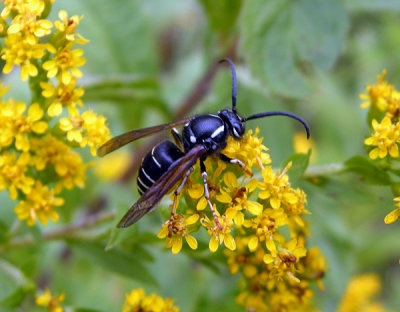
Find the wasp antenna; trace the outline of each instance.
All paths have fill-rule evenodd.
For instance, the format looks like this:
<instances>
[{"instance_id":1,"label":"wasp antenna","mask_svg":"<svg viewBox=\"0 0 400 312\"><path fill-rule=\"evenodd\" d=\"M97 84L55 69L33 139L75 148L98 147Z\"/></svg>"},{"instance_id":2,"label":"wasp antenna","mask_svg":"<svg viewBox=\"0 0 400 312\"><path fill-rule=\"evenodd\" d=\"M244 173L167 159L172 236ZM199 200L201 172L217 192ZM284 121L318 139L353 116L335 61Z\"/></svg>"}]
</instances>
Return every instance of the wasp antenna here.
<instances>
[{"instance_id":1,"label":"wasp antenna","mask_svg":"<svg viewBox=\"0 0 400 312\"><path fill-rule=\"evenodd\" d=\"M237 83L235 67L232 61L228 58L224 58L224 59L219 61L219 63L221 63L225 61L228 63L231 69L232 77L232 109L236 114L236 107L237 89Z\"/></svg>"},{"instance_id":2,"label":"wasp antenna","mask_svg":"<svg viewBox=\"0 0 400 312\"><path fill-rule=\"evenodd\" d=\"M288 112L277 111L273 112L266 112L253 115L248 117L243 120L246 121L265 117L281 115L282 116L286 116L294 119L300 122L304 127L306 131L307 135L307 139L309 139L310 135L310 130L308 125L305 120L298 116Z\"/></svg>"}]
</instances>

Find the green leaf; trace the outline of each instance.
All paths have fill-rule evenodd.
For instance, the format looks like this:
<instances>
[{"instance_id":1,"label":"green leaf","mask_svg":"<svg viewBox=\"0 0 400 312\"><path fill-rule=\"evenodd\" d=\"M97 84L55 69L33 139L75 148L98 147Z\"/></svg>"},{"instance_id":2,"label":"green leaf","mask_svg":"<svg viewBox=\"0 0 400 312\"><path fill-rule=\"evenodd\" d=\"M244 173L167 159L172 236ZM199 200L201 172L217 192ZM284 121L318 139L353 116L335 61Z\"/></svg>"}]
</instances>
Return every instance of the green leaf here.
<instances>
[{"instance_id":1,"label":"green leaf","mask_svg":"<svg viewBox=\"0 0 400 312\"><path fill-rule=\"evenodd\" d=\"M342 47L347 23L347 19L341 1L307 0L289 1L274 0L270 1L245 1L240 25L241 35L241 41L240 48L254 75L263 80L272 91L284 96L301 98L310 93L312 88L304 72L304 65L309 65L323 69L329 69L334 63Z\"/></svg>"},{"instance_id":2,"label":"green leaf","mask_svg":"<svg viewBox=\"0 0 400 312\"><path fill-rule=\"evenodd\" d=\"M359 174L362 179L367 183L374 184L387 185L391 185L392 181L388 173L382 169L379 165L368 158L364 156L355 156L349 159L344 163L347 168L347 170L355 173Z\"/></svg>"},{"instance_id":3,"label":"green leaf","mask_svg":"<svg viewBox=\"0 0 400 312\"><path fill-rule=\"evenodd\" d=\"M34 287L32 283L29 288L25 287L27 286L19 287L16 289L9 295L0 302L0 306L4 308L15 308L21 304L21 303L26 297L29 294L34 290Z\"/></svg>"},{"instance_id":4,"label":"green leaf","mask_svg":"<svg viewBox=\"0 0 400 312\"><path fill-rule=\"evenodd\" d=\"M233 29L240 11L242 4L242 0L222 0L218 1L208 0L200 0L201 5L202 5L207 16L211 27L213 29L220 33L221 36L226 36Z\"/></svg>"},{"instance_id":5,"label":"green leaf","mask_svg":"<svg viewBox=\"0 0 400 312\"><path fill-rule=\"evenodd\" d=\"M292 155L285 160L282 165L282 169L283 168L291 161L292 165L288 172L288 174L290 178L290 182L294 184L296 184L302 177L309 164L309 160L311 155L311 149L309 149L307 154L301 153L296 153Z\"/></svg>"},{"instance_id":6,"label":"green leaf","mask_svg":"<svg viewBox=\"0 0 400 312\"><path fill-rule=\"evenodd\" d=\"M400 11L400 2L397 0L367 0L369 1L361 0L349 0L351 1L346 1L346 6L348 10L357 11L370 11L374 13L378 10L384 10L393 12L394 11Z\"/></svg>"},{"instance_id":7,"label":"green leaf","mask_svg":"<svg viewBox=\"0 0 400 312\"><path fill-rule=\"evenodd\" d=\"M85 52L84 56L87 60L84 69L92 74L131 73L154 74L157 68L156 62L155 35L154 21L150 19L145 11L145 6L140 5L140 1L124 1L123 4L118 1L100 0L68 0L68 14L77 14L84 17L77 28L77 32L81 34L86 38L90 39L90 42L82 46ZM65 3L55 2L53 6L52 14L56 14L61 9L65 9Z\"/></svg>"},{"instance_id":8,"label":"green leaf","mask_svg":"<svg viewBox=\"0 0 400 312\"><path fill-rule=\"evenodd\" d=\"M156 280L142 263L142 259L132 252L131 254L118 247L105 251L105 245L99 242L83 242L75 240L67 240L68 243L72 249L93 263L95 263L111 271L147 284L157 285Z\"/></svg>"}]
</instances>

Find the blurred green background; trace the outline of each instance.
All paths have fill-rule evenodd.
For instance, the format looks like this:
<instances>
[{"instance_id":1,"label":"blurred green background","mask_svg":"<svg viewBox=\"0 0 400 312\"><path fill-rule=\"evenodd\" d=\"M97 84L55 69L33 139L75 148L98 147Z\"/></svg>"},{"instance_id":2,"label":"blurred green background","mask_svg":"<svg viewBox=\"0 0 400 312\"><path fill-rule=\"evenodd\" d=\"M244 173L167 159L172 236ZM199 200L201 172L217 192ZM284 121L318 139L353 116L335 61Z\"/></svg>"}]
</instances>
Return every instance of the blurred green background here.
<instances>
[{"instance_id":1,"label":"blurred green background","mask_svg":"<svg viewBox=\"0 0 400 312\"><path fill-rule=\"evenodd\" d=\"M50 19L55 20L58 10L85 16L76 31L91 41L83 47L87 61L81 83L86 88L85 105L106 116L113 136L132 129L172 121L187 97L217 60L228 56L235 60L238 78L238 109L244 116L270 110L284 110L298 114L310 124L316 157L310 166L343 162L356 154L365 155L363 140L367 135L366 110L360 109L358 95L386 68L390 82L400 88L400 1L388 0L301 0L295 1L185 0L112 1L102 0L56 0ZM0 311L34 311L32 295L25 296L31 289L29 279L42 287L49 287L54 294L66 292L66 304L102 311L119 311L125 295L134 287L143 287L147 291L174 298L181 311L243 311L233 302L238 290L237 277L229 275L221 255L208 255L207 246L195 254L186 249L178 255L172 255L155 236L162 221L160 213L153 213L131 228L115 235L114 228L117 218L86 231L79 239L40 241L40 233L52 230L97 212L116 210L119 217L138 197L134 177L127 183L103 181L91 172L85 190L77 190L67 193L61 221L44 229L40 226L24 227L22 233L32 234L36 241L35 245L9 249L0 255L8 263L14 265L16 272L12 276L4 263L0 263L0 301L6 300ZM324 281L325 292L315 291L315 300L322 311L334 311L351 276L365 272L377 272L383 279L382 301L389 310L396 311L400 305L400 276L398 260L400 256L400 224L384 225L383 219L393 208L393 194L388 186L365 184L356 173L341 173L325 176L318 185L305 181L297 182L308 194L311 230L310 246L318 246L327 258L329 269ZM258 127L271 154L273 167L278 168L293 152L293 134L303 129L291 120L278 117L249 122L247 129ZM202 98L188 114L215 112L230 105L231 77L227 66L219 66L212 79L208 79L210 89L201 91ZM1 212L0 236L4 242L16 218L12 210L13 204L4 192L0 194ZM6 82L13 85L10 95L21 100L29 99L29 91L15 72ZM104 247L109 244L111 232L111 244L120 245L104 253ZM140 147L141 141L124 148L130 151ZM168 214L168 207L162 204L158 211ZM16 274L22 272L25 277L21 279Z\"/></svg>"}]
</instances>

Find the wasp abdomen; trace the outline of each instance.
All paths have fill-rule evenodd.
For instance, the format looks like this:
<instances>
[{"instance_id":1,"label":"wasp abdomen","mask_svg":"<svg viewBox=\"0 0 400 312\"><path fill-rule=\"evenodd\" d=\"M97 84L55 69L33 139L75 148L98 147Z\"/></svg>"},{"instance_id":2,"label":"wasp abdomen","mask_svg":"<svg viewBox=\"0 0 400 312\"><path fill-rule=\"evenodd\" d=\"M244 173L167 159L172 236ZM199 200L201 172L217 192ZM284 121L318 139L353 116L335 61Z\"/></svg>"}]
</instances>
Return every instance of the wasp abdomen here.
<instances>
[{"instance_id":1,"label":"wasp abdomen","mask_svg":"<svg viewBox=\"0 0 400 312\"><path fill-rule=\"evenodd\" d=\"M144 194L147 190L149 188L168 170L172 163L181 158L184 154L173 142L166 140L156 145L148 154L144 157L138 173L137 184L138 190L140 195Z\"/></svg>"}]
</instances>

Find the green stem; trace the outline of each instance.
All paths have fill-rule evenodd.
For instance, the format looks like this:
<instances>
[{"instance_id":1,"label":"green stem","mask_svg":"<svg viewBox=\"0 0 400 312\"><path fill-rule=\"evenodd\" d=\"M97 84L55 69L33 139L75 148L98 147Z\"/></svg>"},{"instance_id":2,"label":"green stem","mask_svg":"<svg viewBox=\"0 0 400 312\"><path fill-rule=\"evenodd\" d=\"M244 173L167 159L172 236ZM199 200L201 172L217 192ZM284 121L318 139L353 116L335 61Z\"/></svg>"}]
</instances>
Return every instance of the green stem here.
<instances>
[{"instance_id":1,"label":"green stem","mask_svg":"<svg viewBox=\"0 0 400 312\"><path fill-rule=\"evenodd\" d=\"M44 233L40 241L43 242L54 240L61 240L69 238L86 238L88 237L87 233L81 230L92 228L100 224L113 220L115 216L115 212L111 211L106 211L95 215L89 216L84 219L57 229ZM15 238L0 246L0 254L5 251L9 249L20 247L24 247L33 245L37 242L31 235L27 235L27 236Z\"/></svg>"},{"instance_id":2,"label":"green stem","mask_svg":"<svg viewBox=\"0 0 400 312\"><path fill-rule=\"evenodd\" d=\"M345 172L346 168L344 164L340 163L331 163L331 164L312 166L308 167L303 176L305 178L312 178L320 176L328 176Z\"/></svg>"}]
</instances>

